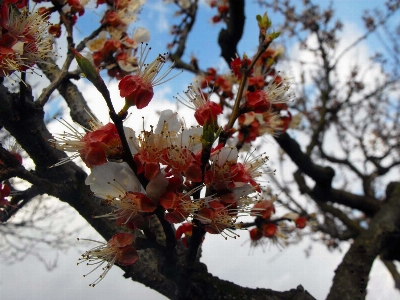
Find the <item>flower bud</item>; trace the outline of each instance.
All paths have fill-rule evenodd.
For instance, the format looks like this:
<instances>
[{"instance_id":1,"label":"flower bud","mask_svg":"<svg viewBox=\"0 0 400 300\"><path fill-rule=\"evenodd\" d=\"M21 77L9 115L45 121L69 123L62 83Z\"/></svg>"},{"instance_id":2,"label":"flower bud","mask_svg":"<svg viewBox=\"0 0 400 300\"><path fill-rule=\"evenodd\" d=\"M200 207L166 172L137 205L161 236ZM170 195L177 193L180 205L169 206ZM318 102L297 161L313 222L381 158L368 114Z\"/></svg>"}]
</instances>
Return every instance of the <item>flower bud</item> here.
<instances>
[{"instance_id":1,"label":"flower bud","mask_svg":"<svg viewBox=\"0 0 400 300\"><path fill-rule=\"evenodd\" d=\"M75 49L71 47L71 51L72 51L79 66L81 70L88 80L92 82L97 87L97 83L102 80L100 76L99 71L88 59L83 56Z\"/></svg>"}]
</instances>

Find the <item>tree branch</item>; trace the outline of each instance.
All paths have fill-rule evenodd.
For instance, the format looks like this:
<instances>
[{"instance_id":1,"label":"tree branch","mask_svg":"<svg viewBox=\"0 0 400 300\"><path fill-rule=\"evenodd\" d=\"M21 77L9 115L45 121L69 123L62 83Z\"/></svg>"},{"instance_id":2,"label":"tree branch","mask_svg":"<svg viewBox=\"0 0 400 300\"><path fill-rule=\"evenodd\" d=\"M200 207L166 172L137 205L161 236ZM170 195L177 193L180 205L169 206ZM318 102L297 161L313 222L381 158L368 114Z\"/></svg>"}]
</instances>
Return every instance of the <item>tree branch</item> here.
<instances>
[{"instance_id":1,"label":"tree branch","mask_svg":"<svg viewBox=\"0 0 400 300\"><path fill-rule=\"evenodd\" d=\"M381 209L372 219L369 228L361 233L355 240L336 271L332 286L329 294L327 300L335 300L339 299L346 300L363 299L365 298L369 272L375 259L380 253L389 243L393 239L398 239L400 232L400 183L390 183L387 189L387 202Z\"/></svg>"},{"instance_id":2,"label":"tree branch","mask_svg":"<svg viewBox=\"0 0 400 300\"><path fill-rule=\"evenodd\" d=\"M65 100L67 104L70 109L70 113L72 120L88 129L88 122L91 118L87 112L91 113L91 111L87 104L87 103L82 94L79 90L76 85L69 80L65 79L58 85L57 89L61 95ZM36 63L39 67L51 82L58 80L58 75L62 72L52 59L47 59L47 63Z\"/></svg>"},{"instance_id":3,"label":"tree branch","mask_svg":"<svg viewBox=\"0 0 400 300\"><path fill-rule=\"evenodd\" d=\"M310 177L316 182L322 186L330 188L331 184L333 178L335 173L333 169L329 167L322 167L318 165L314 164L310 157L302 152L299 144L286 133L284 133L275 138L275 139L283 150L285 151L294 163L298 166L301 171Z\"/></svg>"},{"instance_id":4,"label":"tree branch","mask_svg":"<svg viewBox=\"0 0 400 300\"><path fill-rule=\"evenodd\" d=\"M245 7L245 0L229 0L229 18L227 24L227 28L221 30L218 39L218 43L221 49L221 55L230 67L231 60L237 55L237 45L242 37L245 21Z\"/></svg>"}]
</instances>

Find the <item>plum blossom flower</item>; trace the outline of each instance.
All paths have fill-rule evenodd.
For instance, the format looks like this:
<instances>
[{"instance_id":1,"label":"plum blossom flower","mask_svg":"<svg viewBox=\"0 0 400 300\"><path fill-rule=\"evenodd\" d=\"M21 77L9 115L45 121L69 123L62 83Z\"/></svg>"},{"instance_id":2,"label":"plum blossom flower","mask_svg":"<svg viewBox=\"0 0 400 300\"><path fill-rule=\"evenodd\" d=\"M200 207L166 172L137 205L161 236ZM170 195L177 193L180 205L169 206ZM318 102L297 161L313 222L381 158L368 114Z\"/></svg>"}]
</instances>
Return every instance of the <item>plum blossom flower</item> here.
<instances>
[{"instance_id":1,"label":"plum blossom flower","mask_svg":"<svg viewBox=\"0 0 400 300\"><path fill-rule=\"evenodd\" d=\"M209 170L206 171L204 181L205 185L211 187L215 190L231 190L234 188L234 184L232 180L233 175L231 167L237 164L238 154L237 148L233 147L224 147L212 153L210 159L212 163Z\"/></svg>"},{"instance_id":2,"label":"plum blossom flower","mask_svg":"<svg viewBox=\"0 0 400 300\"><path fill-rule=\"evenodd\" d=\"M276 224L272 223L266 223L268 224L264 224L262 228L263 232L263 236L270 238L274 237L276 235L278 227Z\"/></svg>"},{"instance_id":3,"label":"plum blossom flower","mask_svg":"<svg viewBox=\"0 0 400 300\"><path fill-rule=\"evenodd\" d=\"M77 130L71 125L63 119L58 120L71 131L56 135L54 139L50 139L49 141L52 146L58 149L69 152L75 152L72 156L62 159L51 167L58 166L68 162L80 156L81 158L89 168L107 162L107 159L112 159L119 160L122 154L122 144L117 130L114 124L110 123L104 125L98 120L95 117L91 116L92 118L89 122L90 129L86 133L82 133ZM124 126L124 132L129 144L131 150L134 150L132 142L135 140L135 132L131 129Z\"/></svg>"},{"instance_id":4,"label":"plum blossom flower","mask_svg":"<svg viewBox=\"0 0 400 300\"><path fill-rule=\"evenodd\" d=\"M260 216L264 219L270 219L271 215L275 213L275 208L273 204L273 201L276 199L268 200L264 199L255 203L251 211L252 215L256 216Z\"/></svg>"},{"instance_id":5,"label":"plum blossom flower","mask_svg":"<svg viewBox=\"0 0 400 300\"><path fill-rule=\"evenodd\" d=\"M270 102L267 98L267 94L262 90L257 90L253 92L249 92L247 95L247 100L246 105L247 109L248 109L255 112L256 113L262 113L269 110L271 106Z\"/></svg>"},{"instance_id":6,"label":"plum blossom flower","mask_svg":"<svg viewBox=\"0 0 400 300\"><path fill-rule=\"evenodd\" d=\"M133 157L137 165L139 173L144 173L145 177L150 180L160 171L160 164L167 165L166 172L172 172L173 175L178 176L184 175L189 180L198 182L201 181L201 172L198 154L202 147L201 138L202 128L198 127L188 129L184 129L178 119L177 114L170 110L166 110L161 113L156 129L149 131L142 131L135 145L137 151Z\"/></svg>"},{"instance_id":7,"label":"plum blossom flower","mask_svg":"<svg viewBox=\"0 0 400 300\"><path fill-rule=\"evenodd\" d=\"M177 240L181 239L183 245L187 248L188 247L187 242L188 244L188 240L192 235L193 227L192 223L183 223L177 228L176 233L176 238ZM183 234L184 236L182 239L181 238L182 236ZM204 240L204 237L203 238Z\"/></svg>"},{"instance_id":8,"label":"plum blossom flower","mask_svg":"<svg viewBox=\"0 0 400 300\"><path fill-rule=\"evenodd\" d=\"M106 199L121 198L125 196L126 192L145 192L139 181L127 163L123 162L123 163L108 162L100 166L96 166L92 168L91 173L85 180L85 184L90 186L91 191L99 198Z\"/></svg>"},{"instance_id":9,"label":"plum blossom flower","mask_svg":"<svg viewBox=\"0 0 400 300\"><path fill-rule=\"evenodd\" d=\"M303 217L298 217L295 221L296 227L300 229L306 228L305 227L307 223L307 218Z\"/></svg>"},{"instance_id":10,"label":"plum blossom flower","mask_svg":"<svg viewBox=\"0 0 400 300\"><path fill-rule=\"evenodd\" d=\"M288 232L288 228L284 222L275 222L270 220L260 224L260 222L256 227L249 230L251 245L251 247L261 246L263 249L266 244L271 242L281 247L285 247L287 244L286 240L288 239L287 232Z\"/></svg>"},{"instance_id":11,"label":"plum blossom flower","mask_svg":"<svg viewBox=\"0 0 400 300\"><path fill-rule=\"evenodd\" d=\"M279 113L269 110L263 113L256 113L252 111L239 116L238 121L241 127L242 127L239 133L239 140L244 139L244 142L249 143L254 140L258 137L265 134L270 134L274 136L278 135L284 131L284 122L283 118L279 114ZM248 133L246 137L244 137L243 130L244 128Z\"/></svg>"},{"instance_id":12,"label":"plum blossom flower","mask_svg":"<svg viewBox=\"0 0 400 300\"><path fill-rule=\"evenodd\" d=\"M162 155L167 145L167 139L173 139L182 126L178 120L177 115L170 110L166 110L161 112L157 126L155 130L153 130L153 126L150 131L143 130L134 144L135 149L134 153L134 159L138 168L138 172L139 174L143 173L146 178L150 180L156 176L160 171L160 163Z\"/></svg>"},{"instance_id":13,"label":"plum blossom flower","mask_svg":"<svg viewBox=\"0 0 400 300\"><path fill-rule=\"evenodd\" d=\"M283 217L288 219L293 220L296 226L296 228L302 229L305 228L308 222L308 218L305 216L304 215L302 216L296 213L291 212L284 215ZM312 221L308 223L314 223Z\"/></svg>"},{"instance_id":14,"label":"plum blossom flower","mask_svg":"<svg viewBox=\"0 0 400 300\"><path fill-rule=\"evenodd\" d=\"M97 66L103 65L114 77L121 78L128 73L137 71L138 67L137 49L139 44L150 41L150 32L145 28L137 28L132 37L129 37L127 33L119 28L109 27L105 30L101 31L97 38L91 40L86 43L86 45L92 53L93 62Z\"/></svg>"},{"instance_id":15,"label":"plum blossom flower","mask_svg":"<svg viewBox=\"0 0 400 300\"><path fill-rule=\"evenodd\" d=\"M169 80L166 78L172 70L173 64L162 74L161 71L165 64L167 59L165 55L160 55L149 64L145 64L145 61L149 52L146 46L141 50L137 73L133 75L127 75L121 80L119 84L120 96L125 98L125 105L123 109L125 112L131 106L135 106L139 109L146 107L150 102L154 95L153 87L161 84Z\"/></svg>"},{"instance_id":16,"label":"plum blossom flower","mask_svg":"<svg viewBox=\"0 0 400 300\"><path fill-rule=\"evenodd\" d=\"M259 193L260 191L259 184L254 180L262 175L266 171L262 169L265 165L269 158L264 154L263 154L253 157L249 155L246 157L243 163L237 163L236 166L232 166L234 176L232 177L232 181L235 182L235 186L238 187L248 183L252 185Z\"/></svg>"},{"instance_id":17,"label":"plum blossom flower","mask_svg":"<svg viewBox=\"0 0 400 300\"><path fill-rule=\"evenodd\" d=\"M90 186L91 191L98 197L104 200L102 202L114 208L112 211L106 214L100 216L96 216L96 218L104 217L115 221L118 226L124 225L132 229L139 228L143 228L145 221L142 214L153 212L157 207L156 202L148 196L134 173L126 163L118 163L108 162L100 166L93 167L91 173L87 178L85 183ZM158 198L164 192L167 184L166 178L160 173L159 177L155 177L156 184L149 184L147 188L150 194Z\"/></svg>"},{"instance_id":18,"label":"plum blossom flower","mask_svg":"<svg viewBox=\"0 0 400 300\"><path fill-rule=\"evenodd\" d=\"M202 128L190 128L192 129L184 130L179 133L175 139L168 139L167 142L169 143L163 154L162 163L168 166L167 169L171 170L172 174L179 176L184 175L187 180L195 182L202 182L202 174L200 158L201 158L201 138Z\"/></svg>"},{"instance_id":19,"label":"plum blossom flower","mask_svg":"<svg viewBox=\"0 0 400 300\"><path fill-rule=\"evenodd\" d=\"M184 105L195 110L195 114L194 115L197 121L200 126L204 126L206 124L210 125L214 125L214 128L217 128L217 116L222 114L222 108L216 103L208 99L202 91L196 87L190 84L187 91L184 92L188 100L177 98L176 99Z\"/></svg>"},{"instance_id":20,"label":"plum blossom flower","mask_svg":"<svg viewBox=\"0 0 400 300\"><path fill-rule=\"evenodd\" d=\"M250 156L246 157L243 163L238 162L238 150L234 147L223 147L213 153L212 152L210 159L212 163L209 170L206 172L204 181L206 185L211 187L215 190L220 191L226 190L231 191L237 188L250 184L255 190L260 191L259 184L254 180L263 174L263 170L260 170L268 159L268 157L264 155L257 156L252 159Z\"/></svg>"},{"instance_id":21,"label":"plum blossom flower","mask_svg":"<svg viewBox=\"0 0 400 300\"><path fill-rule=\"evenodd\" d=\"M208 202L207 207L202 208L196 213L195 218L199 220L203 224L206 231L211 234L221 234L226 240L228 236L234 238L240 236L231 229L239 229L242 225L239 223L235 223L238 217L236 209L231 209L227 207L215 200Z\"/></svg>"},{"instance_id":22,"label":"plum blossom flower","mask_svg":"<svg viewBox=\"0 0 400 300\"><path fill-rule=\"evenodd\" d=\"M251 65L251 60L247 58L247 57L245 54L243 59L239 58L241 57L236 57L231 63L231 67L232 71L238 80L240 80L242 77L242 69L244 69ZM250 72L250 75L253 71L253 68Z\"/></svg>"},{"instance_id":23,"label":"plum blossom flower","mask_svg":"<svg viewBox=\"0 0 400 300\"><path fill-rule=\"evenodd\" d=\"M198 199L192 200L191 197L194 193L202 189L204 186L200 186L194 189L186 193L167 192L162 195L160 199L160 203L167 211L165 218L168 222L173 223L180 223L186 220L189 216L193 216L197 211L204 207L206 202L212 198Z\"/></svg>"},{"instance_id":24,"label":"plum blossom flower","mask_svg":"<svg viewBox=\"0 0 400 300\"><path fill-rule=\"evenodd\" d=\"M103 271L99 277L89 285L93 287L99 283L106 275L111 268L116 263L123 266L133 265L140 257L133 244L134 240L134 234L122 233L117 233L106 243L84 239L77 239L80 240L84 240L99 243L99 245L89 250L82 254L81 258L78 259L78 265L85 262L89 265L95 265L95 268L84 276L85 277L106 263L106 266L101 269Z\"/></svg>"},{"instance_id":25,"label":"plum blossom flower","mask_svg":"<svg viewBox=\"0 0 400 300\"><path fill-rule=\"evenodd\" d=\"M1 22L0 26L2 30L2 34L0 40L0 77L10 76L15 71L20 72L32 68L37 62L41 62L49 57L53 57L53 41L52 37L48 32L50 24L47 20L47 14L42 15L38 12L30 13L26 7L21 12L10 9L5 2L1 7Z\"/></svg>"},{"instance_id":26,"label":"plum blossom flower","mask_svg":"<svg viewBox=\"0 0 400 300\"><path fill-rule=\"evenodd\" d=\"M141 213L150 213L154 211L157 207L153 200L152 200L142 193L127 191L124 196L119 199L115 198L109 199L105 199L104 203L114 208L111 212L100 216L94 216L97 218L105 217L111 220L115 220L118 227L124 225L129 228L133 230L137 228L141 229L145 228L146 220Z\"/></svg>"},{"instance_id":27,"label":"plum blossom flower","mask_svg":"<svg viewBox=\"0 0 400 300\"><path fill-rule=\"evenodd\" d=\"M149 181L153 178L161 171L160 164L161 155L163 151L164 140L161 134L156 134L152 131L142 131L138 138L138 142L136 145L136 152L134 156L134 160L137 166L138 170L138 174L143 174Z\"/></svg>"},{"instance_id":28,"label":"plum blossom flower","mask_svg":"<svg viewBox=\"0 0 400 300\"><path fill-rule=\"evenodd\" d=\"M264 88L268 101L272 104L286 103L292 99L294 95L292 93L288 93L288 92L290 88L290 84L289 86L290 79L286 76L278 74L275 74L271 80L269 82Z\"/></svg>"},{"instance_id":29,"label":"plum blossom flower","mask_svg":"<svg viewBox=\"0 0 400 300\"><path fill-rule=\"evenodd\" d=\"M115 6L111 9L107 10L101 21L103 24L107 24L109 26L116 27L120 27L124 29L130 24L137 20L137 15L145 1L143 0L136 1L124 0L115 1ZM98 4L102 4L99 1Z\"/></svg>"}]
</instances>

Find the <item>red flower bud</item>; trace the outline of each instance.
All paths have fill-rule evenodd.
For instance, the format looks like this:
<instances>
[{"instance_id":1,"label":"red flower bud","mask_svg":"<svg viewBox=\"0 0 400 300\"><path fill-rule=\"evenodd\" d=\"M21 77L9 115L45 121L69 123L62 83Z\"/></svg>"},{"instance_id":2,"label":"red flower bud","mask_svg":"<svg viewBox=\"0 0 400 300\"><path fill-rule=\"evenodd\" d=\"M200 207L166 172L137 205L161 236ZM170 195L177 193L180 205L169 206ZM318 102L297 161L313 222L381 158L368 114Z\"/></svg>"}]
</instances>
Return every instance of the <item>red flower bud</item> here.
<instances>
[{"instance_id":1,"label":"red flower bud","mask_svg":"<svg viewBox=\"0 0 400 300\"><path fill-rule=\"evenodd\" d=\"M269 223L265 225L263 229L263 235L270 238L274 236L277 230L277 225L273 223Z\"/></svg>"},{"instance_id":2,"label":"red flower bud","mask_svg":"<svg viewBox=\"0 0 400 300\"><path fill-rule=\"evenodd\" d=\"M305 228L307 221L308 220L304 217L300 217L295 220L296 226L297 228L301 229Z\"/></svg>"},{"instance_id":3,"label":"red flower bud","mask_svg":"<svg viewBox=\"0 0 400 300\"><path fill-rule=\"evenodd\" d=\"M140 76L136 75L127 75L121 80L119 84L120 96L125 98L126 103L125 105L129 107L132 106L137 106L138 109L141 109L147 106L150 102L154 95L153 88L150 82L145 82Z\"/></svg>"}]
</instances>

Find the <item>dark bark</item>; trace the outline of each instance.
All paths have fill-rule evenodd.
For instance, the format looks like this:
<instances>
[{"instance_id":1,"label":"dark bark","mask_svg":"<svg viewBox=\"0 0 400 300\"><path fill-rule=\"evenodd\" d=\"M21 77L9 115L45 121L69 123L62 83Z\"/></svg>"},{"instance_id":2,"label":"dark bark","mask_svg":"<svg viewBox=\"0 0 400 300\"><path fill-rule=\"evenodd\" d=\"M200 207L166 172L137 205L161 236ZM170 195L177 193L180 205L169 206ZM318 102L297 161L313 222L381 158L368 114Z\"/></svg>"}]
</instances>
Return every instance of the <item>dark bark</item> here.
<instances>
[{"instance_id":1,"label":"dark bark","mask_svg":"<svg viewBox=\"0 0 400 300\"><path fill-rule=\"evenodd\" d=\"M227 28L221 30L218 39L218 43L221 49L221 55L225 60L230 67L231 60L236 57L237 51L237 46L242 36L244 27L245 19L244 8L245 10L245 0L229 0L229 18L227 24Z\"/></svg>"},{"instance_id":2,"label":"dark bark","mask_svg":"<svg viewBox=\"0 0 400 300\"><path fill-rule=\"evenodd\" d=\"M91 118L87 112L91 112L82 94L77 87L72 81L65 77L57 87L57 89L60 94L64 99L70 109L70 115L72 119L79 124L83 126L88 127L87 121ZM47 63L38 63L38 65L43 72L46 76L51 82L58 79L59 74L61 73L61 69L56 65L54 61L48 59Z\"/></svg>"},{"instance_id":3,"label":"dark bark","mask_svg":"<svg viewBox=\"0 0 400 300\"><path fill-rule=\"evenodd\" d=\"M387 189L387 201L376 215L372 219L369 228L361 233L354 241L339 267L337 268L331 289L329 294L327 300L351 300L364 299L366 295L367 291L368 276L374 261L379 254L394 240L398 240L400 232L400 183L390 183Z\"/></svg>"},{"instance_id":4,"label":"dark bark","mask_svg":"<svg viewBox=\"0 0 400 300\"><path fill-rule=\"evenodd\" d=\"M316 182L320 184L321 186L329 188L331 187L331 183L334 176L334 170L329 167L322 167L314 163L309 156L303 153L301 149L299 144L286 133L284 133L275 138L279 145L299 168L301 171L310 177Z\"/></svg>"}]
</instances>

